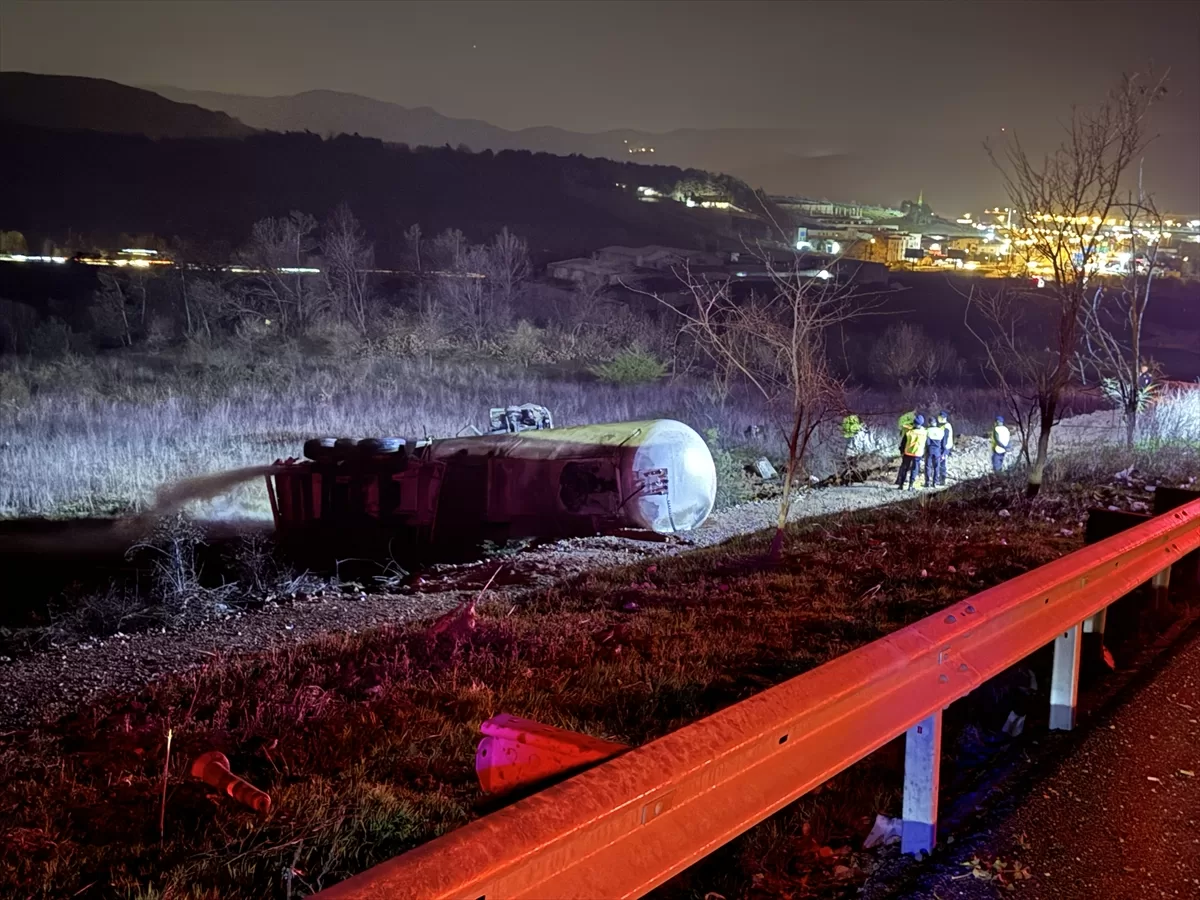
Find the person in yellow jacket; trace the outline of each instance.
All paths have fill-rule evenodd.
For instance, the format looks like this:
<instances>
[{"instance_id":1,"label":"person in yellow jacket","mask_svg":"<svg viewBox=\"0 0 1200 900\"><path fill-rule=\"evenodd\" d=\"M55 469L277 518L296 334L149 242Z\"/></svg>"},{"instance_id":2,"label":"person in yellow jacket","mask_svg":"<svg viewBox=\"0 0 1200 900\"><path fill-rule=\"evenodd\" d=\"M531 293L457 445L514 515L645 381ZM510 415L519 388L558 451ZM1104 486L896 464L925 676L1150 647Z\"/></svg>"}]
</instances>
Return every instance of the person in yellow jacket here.
<instances>
[{"instance_id":1,"label":"person in yellow jacket","mask_svg":"<svg viewBox=\"0 0 1200 900\"><path fill-rule=\"evenodd\" d=\"M897 481L897 487L901 489L914 487L920 462L924 456L927 437L923 415L917 414L914 419L914 423L904 434L901 444L902 461ZM906 477L909 483L905 484Z\"/></svg>"},{"instance_id":2,"label":"person in yellow jacket","mask_svg":"<svg viewBox=\"0 0 1200 900\"><path fill-rule=\"evenodd\" d=\"M1010 433L1004 423L1005 421L1003 415L997 415L991 437L992 457L993 472L998 473L1002 471L1010 442Z\"/></svg>"}]
</instances>

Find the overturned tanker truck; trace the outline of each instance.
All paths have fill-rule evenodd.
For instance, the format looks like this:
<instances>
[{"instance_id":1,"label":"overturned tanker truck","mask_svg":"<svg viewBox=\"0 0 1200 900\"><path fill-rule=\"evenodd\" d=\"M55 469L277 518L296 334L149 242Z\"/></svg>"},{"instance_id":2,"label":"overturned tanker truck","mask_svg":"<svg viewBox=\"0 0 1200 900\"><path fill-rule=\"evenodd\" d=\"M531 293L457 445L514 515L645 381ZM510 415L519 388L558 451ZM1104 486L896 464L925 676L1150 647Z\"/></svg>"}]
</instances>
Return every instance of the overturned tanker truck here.
<instances>
[{"instance_id":1,"label":"overturned tanker truck","mask_svg":"<svg viewBox=\"0 0 1200 900\"><path fill-rule=\"evenodd\" d=\"M556 538L633 531L670 535L696 529L712 511L716 490L715 465L705 441L688 425L667 419L555 428L549 412L540 406L493 408L490 433L441 439L368 438L363 440L319 438L306 442L303 459L278 460L266 482L277 530L283 538L388 532L418 545L497 542L521 538Z\"/></svg>"}]
</instances>

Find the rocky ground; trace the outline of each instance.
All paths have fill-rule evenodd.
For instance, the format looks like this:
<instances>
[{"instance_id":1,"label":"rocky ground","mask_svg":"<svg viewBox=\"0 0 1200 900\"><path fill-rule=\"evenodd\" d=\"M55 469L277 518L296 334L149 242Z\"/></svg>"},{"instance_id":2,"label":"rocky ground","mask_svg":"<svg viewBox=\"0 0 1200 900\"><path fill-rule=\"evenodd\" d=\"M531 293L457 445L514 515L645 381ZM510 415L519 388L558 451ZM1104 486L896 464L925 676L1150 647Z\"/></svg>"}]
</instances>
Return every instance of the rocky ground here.
<instances>
[{"instance_id":1,"label":"rocky ground","mask_svg":"<svg viewBox=\"0 0 1200 900\"><path fill-rule=\"evenodd\" d=\"M655 542L612 536L564 540L515 554L464 565L436 567L400 588L380 591L377 585L341 585L337 588L289 591L269 597L255 610L220 608L201 623L179 628L53 643L45 651L0 660L0 729L7 730L57 716L103 693L130 690L154 679L235 654L272 650L329 633L347 633L439 615L488 588L488 597L518 603L525 594L587 571L624 566L715 544L773 526L779 509L777 499L752 501L717 512L683 541ZM880 506L912 497L888 482L878 481L847 486L807 487L798 492L789 517L794 521ZM963 438L949 468L952 483L982 476L991 471L985 438Z\"/></svg>"}]
</instances>

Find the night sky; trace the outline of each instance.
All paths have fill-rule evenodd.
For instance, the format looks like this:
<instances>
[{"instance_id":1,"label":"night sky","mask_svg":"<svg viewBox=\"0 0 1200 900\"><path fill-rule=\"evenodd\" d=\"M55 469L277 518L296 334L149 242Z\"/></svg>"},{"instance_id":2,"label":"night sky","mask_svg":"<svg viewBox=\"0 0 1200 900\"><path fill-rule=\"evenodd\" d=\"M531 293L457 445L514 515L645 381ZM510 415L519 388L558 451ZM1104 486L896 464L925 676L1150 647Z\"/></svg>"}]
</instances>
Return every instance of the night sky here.
<instances>
[{"instance_id":1,"label":"night sky","mask_svg":"<svg viewBox=\"0 0 1200 900\"><path fill-rule=\"evenodd\" d=\"M829 144L812 152L857 154L882 135L896 150L896 179L903 179L908 155L944 139L980 140L1004 127L1044 137L1074 102L1094 103L1125 69L1170 67L1172 95L1154 117L1164 148L1155 183L1171 207L1200 213L1200 4L1144 2L772 3L740 2L433 3L335 2L2 2L0 68L99 77L142 86L161 85L259 95L285 94L320 88L358 93L408 106L430 106L446 115L477 118L510 128L549 124L586 132L626 126L656 131L685 127L829 127Z\"/></svg>"}]
</instances>

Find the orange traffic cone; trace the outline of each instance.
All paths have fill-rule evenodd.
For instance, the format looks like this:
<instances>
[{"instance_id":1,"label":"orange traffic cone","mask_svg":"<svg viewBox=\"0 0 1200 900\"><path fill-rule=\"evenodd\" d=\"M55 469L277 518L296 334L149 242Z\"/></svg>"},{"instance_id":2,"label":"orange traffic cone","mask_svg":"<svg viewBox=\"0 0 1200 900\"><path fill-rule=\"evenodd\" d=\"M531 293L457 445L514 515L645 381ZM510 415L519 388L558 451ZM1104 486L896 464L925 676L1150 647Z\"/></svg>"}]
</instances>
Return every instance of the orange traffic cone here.
<instances>
[{"instance_id":1,"label":"orange traffic cone","mask_svg":"<svg viewBox=\"0 0 1200 900\"><path fill-rule=\"evenodd\" d=\"M241 778L231 773L229 761L225 755L218 751L211 751L200 756L193 761L191 768L191 775L261 814L267 814L271 805L270 797Z\"/></svg>"}]
</instances>

